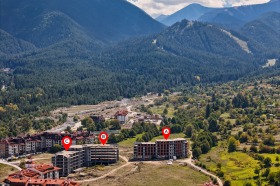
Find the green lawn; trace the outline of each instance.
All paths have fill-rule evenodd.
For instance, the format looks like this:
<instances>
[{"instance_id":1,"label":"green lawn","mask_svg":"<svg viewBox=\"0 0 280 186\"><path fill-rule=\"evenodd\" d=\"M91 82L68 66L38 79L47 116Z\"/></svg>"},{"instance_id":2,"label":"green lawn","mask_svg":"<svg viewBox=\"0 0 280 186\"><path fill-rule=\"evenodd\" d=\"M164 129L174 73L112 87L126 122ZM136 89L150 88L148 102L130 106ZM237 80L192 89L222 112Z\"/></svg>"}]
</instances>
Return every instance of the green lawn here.
<instances>
[{"instance_id":1,"label":"green lawn","mask_svg":"<svg viewBox=\"0 0 280 186\"><path fill-rule=\"evenodd\" d=\"M2 164L0 164L0 186L2 182L8 175L18 171L18 170L10 166Z\"/></svg>"},{"instance_id":2,"label":"green lawn","mask_svg":"<svg viewBox=\"0 0 280 186\"><path fill-rule=\"evenodd\" d=\"M151 110L153 114L157 114L162 115L164 110L166 107L165 103L164 105L151 107ZM174 112L175 112L174 106L170 105L167 109L168 110L168 114L166 116L170 118L172 118L174 116Z\"/></svg>"},{"instance_id":3,"label":"green lawn","mask_svg":"<svg viewBox=\"0 0 280 186\"><path fill-rule=\"evenodd\" d=\"M222 165L222 170L225 174L224 176L224 180L230 180L232 181L232 185L237 186L243 186L244 183L249 182L253 183L254 182L253 177L257 175L254 173L254 169L258 166L258 161L253 159L253 158L246 154L241 152L227 153L227 149L222 147L220 144L218 147L214 147L210 152L206 154L201 156L200 161L204 163L210 171L215 172L217 169L217 163L221 163ZM211 156L211 161L209 161L207 157Z\"/></svg>"},{"instance_id":4,"label":"green lawn","mask_svg":"<svg viewBox=\"0 0 280 186\"><path fill-rule=\"evenodd\" d=\"M213 148L212 149L209 153L202 155L201 154L200 161L204 164L205 164L210 171L215 172L217 169L217 163L221 163L222 167L222 171L224 172L224 180L231 180L232 185L237 186L243 186L246 182L256 185L255 182L254 177L257 176L254 172L255 168L259 166L258 161L252 158L252 157L245 153L239 152L228 153L227 150L226 145L223 146L221 141L218 146ZM265 157L269 157L271 158L273 163L276 163L276 157L280 155L274 154L259 154ZM275 172L280 169L279 168L274 166L275 167L271 167L271 172ZM210 162L208 157L212 157L211 158Z\"/></svg>"},{"instance_id":5,"label":"green lawn","mask_svg":"<svg viewBox=\"0 0 280 186\"><path fill-rule=\"evenodd\" d=\"M129 138L125 140L118 143L119 146L124 147L133 147L133 145L136 141L137 137L142 137L143 134L137 134L139 135L135 135L137 136L133 138Z\"/></svg>"},{"instance_id":6,"label":"green lawn","mask_svg":"<svg viewBox=\"0 0 280 186\"><path fill-rule=\"evenodd\" d=\"M259 154L262 156L266 158L267 157L271 158L273 164L277 163L276 158L277 157L279 157L280 160L280 155L278 154ZM280 161L278 162L279 164L280 162Z\"/></svg>"},{"instance_id":7,"label":"green lawn","mask_svg":"<svg viewBox=\"0 0 280 186\"><path fill-rule=\"evenodd\" d=\"M177 134L170 134L169 139L180 138L185 138L185 134L183 133L179 133ZM166 139L161 135L156 137L155 137L150 141L154 142L158 139Z\"/></svg>"}]
</instances>

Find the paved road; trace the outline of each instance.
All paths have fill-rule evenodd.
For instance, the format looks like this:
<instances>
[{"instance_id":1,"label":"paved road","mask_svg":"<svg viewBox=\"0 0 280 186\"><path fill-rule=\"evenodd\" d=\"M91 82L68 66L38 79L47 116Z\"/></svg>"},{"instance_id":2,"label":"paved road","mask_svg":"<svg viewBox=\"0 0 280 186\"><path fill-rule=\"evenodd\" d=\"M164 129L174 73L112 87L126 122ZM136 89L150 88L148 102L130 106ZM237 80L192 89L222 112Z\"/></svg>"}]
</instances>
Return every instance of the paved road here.
<instances>
[{"instance_id":1,"label":"paved road","mask_svg":"<svg viewBox=\"0 0 280 186\"><path fill-rule=\"evenodd\" d=\"M121 169L133 163L134 162L128 162L128 159L126 157L120 156L120 158L122 158L126 163L123 165L115 169L114 169L107 173L99 177L95 178L88 179L86 180L80 180L75 182L77 182L81 183L85 182L89 182L96 181L100 179L102 179L108 176Z\"/></svg>"},{"instance_id":2,"label":"paved road","mask_svg":"<svg viewBox=\"0 0 280 186\"><path fill-rule=\"evenodd\" d=\"M196 170L204 174L212 177L217 179L218 184L219 186L223 186L223 183L221 179L217 176L211 173L206 170L201 168L201 167L195 165L192 161L192 153L190 153L191 155L189 158L181 161L180 162L188 163L187 164L192 167Z\"/></svg>"},{"instance_id":3,"label":"paved road","mask_svg":"<svg viewBox=\"0 0 280 186\"><path fill-rule=\"evenodd\" d=\"M0 164L4 164L10 166L11 166L19 170L23 170L21 168L16 165L12 164L12 163L1 160L0 159Z\"/></svg>"}]
</instances>

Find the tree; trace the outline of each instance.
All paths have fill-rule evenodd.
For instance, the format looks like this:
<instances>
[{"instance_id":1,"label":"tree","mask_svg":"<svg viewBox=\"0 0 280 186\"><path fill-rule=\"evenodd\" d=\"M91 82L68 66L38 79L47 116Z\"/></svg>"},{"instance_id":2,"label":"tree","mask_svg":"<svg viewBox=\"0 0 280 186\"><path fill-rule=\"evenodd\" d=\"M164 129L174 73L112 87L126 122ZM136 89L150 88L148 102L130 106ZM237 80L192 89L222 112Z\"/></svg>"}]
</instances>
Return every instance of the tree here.
<instances>
[{"instance_id":1,"label":"tree","mask_svg":"<svg viewBox=\"0 0 280 186\"><path fill-rule=\"evenodd\" d=\"M272 160L270 159L272 158L266 157L263 161L263 162L266 168L267 167L271 167Z\"/></svg>"},{"instance_id":2,"label":"tree","mask_svg":"<svg viewBox=\"0 0 280 186\"><path fill-rule=\"evenodd\" d=\"M62 146L58 144L56 144L52 147L51 148L50 152L52 153L56 153L60 151L62 151Z\"/></svg>"},{"instance_id":3,"label":"tree","mask_svg":"<svg viewBox=\"0 0 280 186\"><path fill-rule=\"evenodd\" d=\"M206 112L205 117L206 119L210 116L211 112L211 108L209 104L207 104L206 108Z\"/></svg>"},{"instance_id":4,"label":"tree","mask_svg":"<svg viewBox=\"0 0 280 186\"><path fill-rule=\"evenodd\" d=\"M204 140L201 146L201 148L202 154L206 154L208 151L209 153L209 151L211 148L209 142L205 140L205 142Z\"/></svg>"},{"instance_id":5,"label":"tree","mask_svg":"<svg viewBox=\"0 0 280 186\"><path fill-rule=\"evenodd\" d=\"M197 147L193 150L193 156L194 158L198 158L202 153L201 148Z\"/></svg>"},{"instance_id":6,"label":"tree","mask_svg":"<svg viewBox=\"0 0 280 186\"><path fill-rule=\"evenodd\" d=\"M65 132L72 133L72 130L70 126L67 126L66 130L65 128Z\"/></svg>"},{"instance_id":7,"label":"tree","mask_svg":"<svg viewBox=\"0 0 280 186\"><path fill-rule=\"evenodd\" d=\"M86 128L87 128L88 131L95 131L96 129L96 127L94 122L91 117L88 117L84 118L81 122L82 126Z\"/></svg>"},{"instance_id":8,"label":"tree","mask_svg":"<svg viewBox=\"0 0 280 186\"><path fill-rule=\"evenodd\" d=\"M231 181L230 180L226 180L223 185L224 186L231 186Z\"/></svg>"},{"instance_id":9,"label":"tree","mask_svg":"<svg viewBox=\"0 0 280 186\"><path fill-rule=\"evenodd\" d=\"M25 163L26 165L25 160L24 160L20 161L19 167L22 169L25 169L26 168L25 165Z\"/></svg>"},{"instance_id":10,"label":"tree","mask_svg":"<svg viewBox=\"0 0 280 186\"><path fill-rule=\"evenodd\" d=\"M274 136L270 135L269 135L265 137L263 141L264 144L270 146L274 146L275 144L275 140Z\"/></svg>"},{"instance_id":11,"label":"tree","mask_svg":"<svg viewBox=\"0 0 280 186\"><path fill-rule=\"evenodd\" d=\"M254 171L254 173L258 175L259 178L260 171L260 167L256 167Z\"/></svg>"},{"instance_id":12,"label":"tree","mask_svg":"<svg viewBox=\"0 0 280 186\"><path fill-rule=\"evenodd\" d=\"M255 153L259 152L258 151L257 147L253 145L250 147L250 150Z\"/></svg>"},{"instance_id":13,"label":"tree","mask_svg":"<svg viewBox=\"0 0 280 186\"><path fill-rule=\"evenodd\" d=\"M193 130L193 126L192 125L188 125L186 128L186 132L185 133L188 138L192 137Z\"/></svg>"},{"instance_id":14,"label":"tree","mask_svg":"<svg viewBox=\"0 0 280 186\"><path fill-rule=\"evenodd\" d=\"M116 137L115 134L111 133L113 134L110 134L108 139L108 143L113 144L117 143L118 142Z\"/></svg>"},{"instance_id":15,"label":"tree","mask_svg":"<svg viewBox=\"0 0 280 186\"><path fill-rule=\"evenodd\" d=\"M178 125L172 125L171 128L170 128L172 133L178 133L182 132L182 127L181 126L177 124Z\"/></svg>"},{"instance_id":16,"label":"tree","mask_svg":"<svg viewBox=\"0 0 280 186\"><path fill-rule=\"evenodd\" d=\"M118 130L122 128L121 127L120 122L116 119L112 119L110 122L110 127L111 125L110 129L114 130Z\"/></svg>"},{"instance_id":17,"label":"tree","mask_svg":"<svg viewBox=\"0 0 280 186\"><path fill-rule=\"evenodd\" d=\"M168 113L168 109L166 107L163 112L163 115L167 115Z\"/></svg>"},{"instance_id":18,"label":"tree","mask_svg":"<svg viewBox=\"0 0 280 186\"><path fill-rule=\"evenodd\" d=\"M73 122L77 122L79 120L79 116L75 115L73 118Z\"/></svg>"},{"instance_id":19,"label":"tree","mask_svg":"<svg viewBox=\"0 0 280 186\"><path fill-rule=\"evenodd\" d=\"M218 130L218 124L217 120L213 117L211 117L208 119L209 125L209 131L212 132L217 132Z\"/></svg>"},{"instance_id":20,"label":"tree","mask_svg":"<svg viewBox=\"0 0 280 186\"><path fill-rule=\"evenodd\" d=\"M136 132L132 129L131 131L130 129L129 136L131 138L136 136Z\"/></svg>"},{"instance_id":21,"label":"tree","mask_svg":"<svg viewBox=\"0 0 280 186\"><path fill-rule=\"evenodd\" d=\"M269 168L265 169L265 170L262 175L264 177L268 177L269 173L270 173L270 169Z\"/></svg>"},{"instance_id":22,"label":"tree","mask_svg":"<svg viewBox=\"0 0 280 186\"><path fill-rule=\"evenodd\" d=\"M22 128L24 132L28 132L31 128L32 127L32 123L29 118L24 118L18 121L21 122L17 125L22 126Z\"/></svg>"},{"instance_id":23,"label":"tree","mask_svg":"<svg viewBox=\"0 0 280 186\"><path fill-rule=\"evenodd\" d=\"M238 142L234 137L230 137L229 141L228 142L228 152L230 153L231 152L235 152L237 149Z\"/></svg>"}]
</instances>

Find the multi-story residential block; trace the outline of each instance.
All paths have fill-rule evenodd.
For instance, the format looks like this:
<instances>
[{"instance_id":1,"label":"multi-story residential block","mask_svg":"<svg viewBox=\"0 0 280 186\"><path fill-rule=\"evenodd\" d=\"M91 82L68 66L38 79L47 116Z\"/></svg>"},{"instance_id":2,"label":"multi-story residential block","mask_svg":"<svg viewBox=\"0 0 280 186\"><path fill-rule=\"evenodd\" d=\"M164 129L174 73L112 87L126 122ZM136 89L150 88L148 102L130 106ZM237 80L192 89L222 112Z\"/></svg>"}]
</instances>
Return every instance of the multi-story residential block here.
<instances>
[{"instance_id":1,"label":"multi-story residential block","mask_svg":"<svg viewBox=\"0 0 280 186\"><path fill-rule=\"evenodd\" d=\"M152 142L136 142L134 145L134 158L137 159L146 160L155 159L156 157L156 144Z\"/></svg>"},{"instance_id":2,"label":"multi-story residential block","mask_svg":"<svg viewBox=\"0 0 280 186\"><path fill-rule=\"evenodd\" d=\"M61 168L60 173L63 176L69 176L67 175L73 172L77 169L83 167L87 167L99 164L107 164L116 163L119 159L119 150L117 145L106 145L90 144L88 145L72 145L69 149L68 151L63 151L56 154L55 155L52 159L52 163L56 166Z\"/></svg>"},{"instance_id":3,"label":"multi-story residential block","mask_svg":"<svg viewBox=\"0 0 280 186\"><path fill-rule=\"evenodd\" d=\"M83 167L84 163L84 151L82 150L80 151L63 151L58 153L57 152L53 158L52 156L52 163L56 166L62 169L59 170L59 175L64 177L67 176L75 170L79 168Z\"/></svg>"},{"instance_id":4,"label":"multi-story residential block","mask_svg":"<svg viewBox=\"0 0 280 186\"><path fill-rule=\"evenodd\" d=\"M186 158L188 154L188 143L186 139L182 138L177 138L179 139L160 140L156 140L156 142L136 142L134 145L134 159L142 160L159 159L173 159L174 157L179 158Z\"/></svg>"},{"instance_id":5,"label":"multi-story residential block","mask_svg":"<svg viewBox=\"0 0 280 186\"><path fill-rule=\"evenodd\" d=\"M24 136L26 137L11 138L0 141L0 158L4 158L26 154L45 151L49 150L56 144L57 144L61 145L61 141L63 137L67 135L71 137L73 142L72 145L79 144L93 144L95 140L95 136L93 133L87 132L76 132L72 134L63 133L54 133L44 132L44 133L32 135Z\"/></svg>"}]
</instances>

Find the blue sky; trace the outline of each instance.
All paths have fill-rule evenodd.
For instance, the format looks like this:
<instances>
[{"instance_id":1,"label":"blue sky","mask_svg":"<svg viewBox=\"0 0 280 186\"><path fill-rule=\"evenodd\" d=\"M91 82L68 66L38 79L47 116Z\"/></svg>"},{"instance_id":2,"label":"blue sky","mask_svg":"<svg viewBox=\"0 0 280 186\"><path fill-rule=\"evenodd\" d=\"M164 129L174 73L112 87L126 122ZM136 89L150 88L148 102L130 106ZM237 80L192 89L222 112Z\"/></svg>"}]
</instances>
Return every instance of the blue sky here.
<instances>
[{"instance_id":1,"label":"blue sky","mask_svg":"<svg viewBox=\"0 0 280 186\"><path fill-rule=\"evenodd\" d=\"M153 17L157 17L157 16L162 14L169 15L181 9L190 4L194 3L198 3L205 6L212 7L223 7L236 6L254 4L259 4L268 2L270 0L127 0L142 9Z\"/></svg>"}]
</instances>

